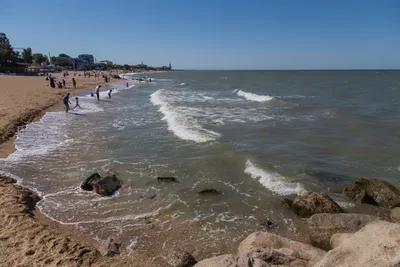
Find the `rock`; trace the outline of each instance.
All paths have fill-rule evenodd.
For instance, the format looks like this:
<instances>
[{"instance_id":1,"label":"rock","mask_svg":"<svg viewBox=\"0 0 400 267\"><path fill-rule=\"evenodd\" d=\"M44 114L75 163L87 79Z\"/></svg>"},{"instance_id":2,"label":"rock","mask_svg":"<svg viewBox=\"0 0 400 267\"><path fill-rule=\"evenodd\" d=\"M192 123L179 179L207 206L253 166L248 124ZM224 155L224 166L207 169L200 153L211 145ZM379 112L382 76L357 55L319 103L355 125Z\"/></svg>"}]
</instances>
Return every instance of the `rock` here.
<instances>
[{"instance_id":1,"label":"rock","mask_svg":"<svg viewBox=\"0 0 400 267\"><path fill-rule=\"evenodd\" d=\"M252 258L246 255L241 255L237 257L237 262L235 266L240 267L269 267L269 265L264 261L260 259L256 258Z\"/></svg>"},{"instance_id":2,"label":"rock","mask_svg":"<svg viewBox=\"0 0 400 267\"><path fill-rule=\"evenodd\" d=\"M203 260L199 262L194 266L196 267L237 267L236 263L237 261L235 256L231 254L224 254L226 255L222 255L206 259Z\"/></svg>"},{"instance_id":3,"label":"rock","mask_svg":"<svg viewBox=\"0 0 400 267\"><path fill-rule=\"evenodd\" d=\"M275 226L275 224L267 219L265 220L263 220L259 221L259 225L263 227L269 229L267 228L271 228Z\"/></svg>"},{"instance_id":4,"label":"rock","mask_svg":"<svg viewBox=\"0 0 400 267\"><path fill-rule=\"evenodd\" d=\"M330 239L330 244L332 248L335 248L339 246L344 240L353 236L353 233L336 233L338 234L333 234Z\"/></svg>"},{"instance_id":5,"label":"rock","mask_svg":"<svg viewBox=\"0 0 400 267\"><path fill-rule=\"evenodd\" d=\"M384 207L395 207L400 206L400 191L395 187L388 182L376 179L368 179L362 178L357 180L345 188L344 192L346 196L350 198L354 201L376 205Z\"/></svg>"},{"instance_id":6,"label":"rock","mask_svg":"<svg viewBox=\"0 0 400 267\"><path fill-rule=\"evenodd\" d=\"M398 224L382 221L375 221L368 224L357 232L353 234L334 234L331 239L332 246L334 239L337 246L326 254L314 267L329 267L333 266L348 267L362 266L363 267L378 267L400 266L400 225Z\"/></svg>"},{"instance_id":7,"label":"rock","mask_svg":"<svg viewBox=\"0 0 400 267\"><path fill-rule=\"evenodd\" d=\"M246 255L252 258L258 258L269 264L274 265L306 266L311 266L322 258L326 252L317 248L315 248L309 245L298 242L267 232L255 232L247 237L247 238L240 243L238 250L238 255Z\"/></svg>"},{"instance_id":8,"label":"rock","mask_svg":"<svg viewBox=\"0 0 400 267\"><path fill-rule=\"evenodd\" d=\"M162 257L163 261L168 264L172 267L192 267L197 262L190 253L184 251L178 250L170 250L172 251L167 251Z\"/></svg>"},{"instance_id":9,"label":"rock","mask_svg":"<svg viewBox=\"0 0 400 267\"><path fill-rule=\"evenodd\" d=\"M221 192L213 188L208 188L204 189L198 192L198 194L203 194L201 195L207 194L211 194L216 195L221 194Z\"/></svg>"},{"instance_id":10,"label":"rock","mask_svg":"<svg viewBox=\"0 0 400 267\"><path fill-rule=\"evenodd\" d=\"M177 182L177 179L174 177L157 177L157 180L160 182Z\"/></svg>"},{"instance_id":11,"label":"rock","mask_svg":"<svg viewBox=\"0 0 400 267\"><path fill-rule=\"evenodd\" d=\"M110 238L107 245L107 254L105 255L110 256L119 255L120 253L120 249L121 243L116 243L113 238Z\"/></svg>"},{"instance_id":12,"label":"rock","mask_svg":"<svg viewBox=\"0 0 400 267\"><path fill-rule=\"evenodd\" d=\"M110 196L121 187L121 183L115 175L111 175L113 176L107 176L93 182L92 181L92 185L96 193L105 196Z\"/></svg>"},{"instance_id":13,"label":"rock","mask_svg":"<svg viewBox=\"0 0 400 267\"><path fill-rule=\"evenodd\" d=\"M314 214L319 213L342 213L344 212L341 207L337 204L327 195L323 193L319 192L307 192L297 196L293 202L292 207L295 213L303 217L308 217Z\"/></svg>"},{"instance_id":14,"label":"rock","mask_svg":"<svg viewBox=\"0 0 400 267\"><path fill-rule=\"evenodd\" d=\"M94 173L87 178L85 180L81 185L81 189L87 191L92 191L93 189L93 182L97 181L102 178L101 177L98 173Z\"/></svg>"},{"instance_id":15,"label":"rock","mask_svg":"<svg viewBox=\"0 0 400 267\"><path fill-rule=\"evenodd\" d=\"M374 216L361 214L349 214L345 213L337 214L321 213L319 214L315 214L308 219L308 228L311 244L316 247L326 250L331 249L330 240L331 236L336 233L353 233L357 231L363 227L367 224L373 221L379 220L379 218Z\"/></svg>"},{"instance_id":16,"label":"rock","mask_svg":"<svg viewBox=\"0 0 400 267\"><path fill-rule=\"evenodd\" d=\"M392 222L397 223L399 223L400 221L400 207L398 207L393 209L392 209L390 214L390 218Z\"/></svg>"},{"instance_id":17,"label":"rock","mask_svg":"<svg viewBox=\"0 0 400 267\"><path fill-rule=\"evenodd\" d=\"M146 193L144 194L143 194L139 197L146 199L154 199L157 195L154 193Z\"/></svg>"}]
</instances>

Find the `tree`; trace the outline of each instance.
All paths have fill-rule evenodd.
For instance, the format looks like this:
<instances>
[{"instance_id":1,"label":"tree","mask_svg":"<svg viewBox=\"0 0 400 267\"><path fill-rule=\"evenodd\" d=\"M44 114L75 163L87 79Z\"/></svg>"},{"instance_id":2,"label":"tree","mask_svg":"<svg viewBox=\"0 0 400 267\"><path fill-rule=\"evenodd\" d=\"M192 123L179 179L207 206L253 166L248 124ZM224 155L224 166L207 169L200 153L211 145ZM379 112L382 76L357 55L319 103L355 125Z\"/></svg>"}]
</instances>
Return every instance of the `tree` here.
<instances>
[{"instance_id":1,"label":"tree","mask_svg":"<svg viewBox=\"0 0 400 267\"><path fill-rule=\"evenodd\" d=\"M23 49L22 56L23 59L25 63L31 63L33 62L32 49L28 47L27 49Z\"/></svg>"},{"instance_id":2,"label":"tree","mask_svg":"<svg viewBox=\"0 0 400 267\"><path fill-rule=\"evenodd\" d=\"M63 57L51 57L51 60L54 65L62 66L64 67L69 66L73 66L72 62L69 60Z\"/></svg>"},{"instance_id":3,"label":"tree","mask_svg":"<svg viewBox=\"0 0 400 267\"><path fill-rule=\"evenodd\" d=\"M124 64L123 66L125 70L130 70L130 66L128 64Z\"/></svg>"},{"instance_id":4,"label":"tree","mask_svg":"<svg viewBox=\"0 0 400 267\"><path fill-rule=\"evenodd\" d=\"M1 65L14 62L16 61L16 57L14 53L13 49L8 38L7 37L5 33L0 33L0 65Z\"/></svg>"},{"instance_id":5,"label":"tree","mask_svg":"<svg viewBox=\"0 0 400 267\"><path fill-rule=\"evenodd\" d=\"M32 55L33 59L33 62L37 64L40 64L44 62L47 62L48 60L46 55L40 53L36 53Z\"/></svg>"}]
</instances>

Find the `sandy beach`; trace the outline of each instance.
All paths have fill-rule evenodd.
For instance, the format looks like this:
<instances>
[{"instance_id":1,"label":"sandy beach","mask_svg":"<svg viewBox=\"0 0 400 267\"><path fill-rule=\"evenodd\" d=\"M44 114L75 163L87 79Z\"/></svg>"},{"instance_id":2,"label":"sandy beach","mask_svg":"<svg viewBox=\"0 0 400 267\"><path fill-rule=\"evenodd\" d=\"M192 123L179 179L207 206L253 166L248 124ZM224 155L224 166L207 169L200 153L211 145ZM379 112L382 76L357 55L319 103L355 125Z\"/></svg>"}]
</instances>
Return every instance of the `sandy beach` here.
<instances>
[{"instance_id":1,"label":"sandy beach","mask_svg":"<svg viewBox=\"0 0 400 267\"><path fill-rule=\"evenodd\" d=\"M104 244L100 244L93 240L82 236L74 227L61 225L52 221L40 213L35 207L36 202L41 199L33 192L15 184L16 181L8 177L0 176L0 191L2 196L0 199L2 215L0 220L3 226L0 231L0 266L140 266L138 260L134 265L129 257L120 256L116 258L105 257L105 251ZM51 88L45 77L7 76L0 76L0 157L6 157L14 151L13 141L18 130L22 129L25 125L40 118L46 111L62 109L61 97L69 91L73 95L79 92L92 90L96 85L104 83L103 79L89 78L84 78L80 71L75 78L77 82L77 88L72 90L72 75L66 77L67 89ZM57 80L62 80L62 73L53 74Z\"/></svg>"}]
</instances>

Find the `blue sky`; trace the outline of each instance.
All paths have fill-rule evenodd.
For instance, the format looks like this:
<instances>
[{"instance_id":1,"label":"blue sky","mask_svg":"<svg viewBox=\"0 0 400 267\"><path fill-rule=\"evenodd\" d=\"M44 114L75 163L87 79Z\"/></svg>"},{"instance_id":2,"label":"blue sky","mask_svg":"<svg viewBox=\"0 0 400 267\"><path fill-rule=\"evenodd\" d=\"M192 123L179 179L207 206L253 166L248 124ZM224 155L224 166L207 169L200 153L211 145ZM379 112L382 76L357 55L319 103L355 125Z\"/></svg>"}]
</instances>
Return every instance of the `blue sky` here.
<instances>
[{"instance_id":1,"label":"blue sky","mask_svg":"<svg viewBox=\"0 0 400 267\"><path fill-rule=\"evenodd\" d=\"M5 32L10 39L14 47L31 47L34 52L50 53L54 55L65 53L74 56L84 53L91 53L99 60L108 59L116 63L124 63L133 64L143 62L150 65L167 65L170 60L174 68L187 69L338 69L369 68L400 69L400 0L348 0L324 1L304 0L248 1L196 0L108 1L98 0L38 1L23 1L7 1L1 5L0 32Z\"/></svg>"}]
</instances>

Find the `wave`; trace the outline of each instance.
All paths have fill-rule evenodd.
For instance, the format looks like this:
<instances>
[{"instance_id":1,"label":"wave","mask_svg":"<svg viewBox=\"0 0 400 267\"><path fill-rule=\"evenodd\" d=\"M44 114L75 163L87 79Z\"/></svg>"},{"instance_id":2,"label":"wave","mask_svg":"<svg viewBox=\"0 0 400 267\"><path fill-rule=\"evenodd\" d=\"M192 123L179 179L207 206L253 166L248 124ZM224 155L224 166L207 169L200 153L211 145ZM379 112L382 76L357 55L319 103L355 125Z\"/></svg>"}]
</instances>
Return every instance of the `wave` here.
<instances>
[{"instance_id":1,"label":"wave","mask_svg":"<svg viewBox=\"0 0 400 267\"><path fill-rule=\"evenodd\" d=\"M248 100L258 102L264 102L269 101L274 99L274 97L267 95L259 95L247 92L240 90L237 91L235 90L237 93L237 95L243 97Z\"/></svg>"},{"instance_id":2,"label":"wave","mask_svg":"<svg viewBox=\"0 0 400 267\"><path fill-rule=\"evenodd\" d=\"M184 140L194 141L198 143L206 142L210 141L214 141L221 136L219 133L203 128L197 120L189 115L187 112L185 114L185 107L180 108L169 103L167 99L171 99L172 95L167 96L164 89L160 89L151 95L150 100L152 104L158 106L160 112L164 115L163 120L167 121L168 126L168 130L172 132L178 137Z\"/></svg>"},{"instance_id":3,"label":"wave","mask_svg":"<svg viewBox=\"0 0 400 267\"><path fill-rule=\"evenodd\" d=\"M269 190L277 194L282 196L294 194L300 194L306 191L300 183L296 183L288 182L285 177L282 176L277 173L269 172L260 168L256 167L250 160L247 160L244 172L248 174L253 178L258 179L261 184Z\"/></svg>"}]
</instances>

